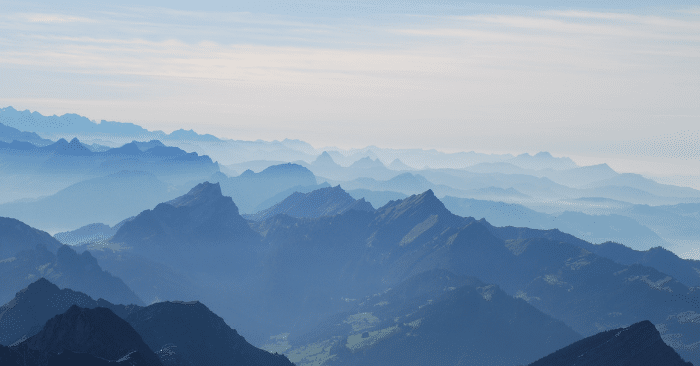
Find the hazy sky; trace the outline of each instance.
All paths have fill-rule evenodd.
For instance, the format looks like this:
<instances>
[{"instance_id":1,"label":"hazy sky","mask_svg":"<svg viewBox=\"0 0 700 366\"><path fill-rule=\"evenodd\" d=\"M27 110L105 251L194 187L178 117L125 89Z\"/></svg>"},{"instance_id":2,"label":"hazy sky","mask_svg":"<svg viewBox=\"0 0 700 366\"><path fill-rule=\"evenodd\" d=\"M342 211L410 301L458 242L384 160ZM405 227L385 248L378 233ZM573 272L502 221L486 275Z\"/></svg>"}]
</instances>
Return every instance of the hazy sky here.
<instances>
[{"instance_id":1,"label":"hazy sky","mask_svg":"<svg viewBox=\"0 0 700 366\"><path fill-rule=\"evenodd\" d=\"M144 6L140 2L0 2L0 107L11 106L47 114L77 113L98 121L103 119L137 123L147 128L168 131L185 128L229 138L256 140L299 138L317 146L359 147L364 146L436 148L443 151L528 152L547 151L589 161L626 161L638 171L699 174L700 138L700 8L695 1L665 1L663 8L644 1L570 1L563 5L549 1L511 2L415 1L323 1L271 2L153 1Z\"/></svg>"}]
</instances>

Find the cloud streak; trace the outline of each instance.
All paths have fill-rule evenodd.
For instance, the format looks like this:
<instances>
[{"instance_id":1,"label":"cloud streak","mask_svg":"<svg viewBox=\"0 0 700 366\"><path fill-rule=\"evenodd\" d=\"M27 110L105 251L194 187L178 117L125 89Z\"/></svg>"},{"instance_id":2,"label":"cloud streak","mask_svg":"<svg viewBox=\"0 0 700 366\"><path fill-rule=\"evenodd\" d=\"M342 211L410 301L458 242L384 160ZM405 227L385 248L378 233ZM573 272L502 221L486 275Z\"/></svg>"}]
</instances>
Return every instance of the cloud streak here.
<instances>
[{"instance_id":1,"label":"cloud streak","mask_svg":"<svg viewBox=\"0 0 700 366\"><path fill-rule=\"evenodd\" d=\"M700 99L700 17L692 13L654 15L612 12L546 10L524 14L486 13L462 16L396 15L366 19L297 17L270 14L185 12L159 9L119 9L71 14L0 14L0 60L0 69L13 77L0 77L1 84L10 86L0 93L0 103L11 100L18 108L40 109L42 113L78 112L96 119L132 121L167 130L200 123L206 131L238 138L271 138L299 137L320 145L357 146L386 143L377 136L394 135L388 143L399 147L434 147L457 150L467 142L473 148L529 150L536 145L544 149L583 153L591 141L619 139L620 133L628 133L627 139L644 139L645 128L658 135L662 118L667 128L683 128L692 117L679 117L669 122L667 115L696 116L700 111L694 100ZM296 125L298 136L282 136L276 133L285 125ZM110 98L105 108L79 89L92 90L98 99ZM84 110L64 110L59 100L72 107L83 101ZM48 100L44 110L32 104L38 100ZM347 129L349 122L358 128Z\"/></svg>"}]
</instances>

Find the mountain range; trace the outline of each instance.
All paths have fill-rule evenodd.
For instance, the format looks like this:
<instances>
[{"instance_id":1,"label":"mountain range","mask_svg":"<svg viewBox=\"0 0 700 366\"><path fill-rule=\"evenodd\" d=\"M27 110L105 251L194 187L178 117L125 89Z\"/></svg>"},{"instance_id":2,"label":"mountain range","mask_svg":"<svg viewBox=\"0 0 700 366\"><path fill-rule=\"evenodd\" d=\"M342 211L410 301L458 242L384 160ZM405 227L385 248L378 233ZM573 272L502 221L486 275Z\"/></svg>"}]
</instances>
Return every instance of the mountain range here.
<instances>
[{"instance_id":1,"label":"mountain range","mask_svg":"<svg viewBox=\"0 0 700 366\"><path fill-rule=\"evenodd\" d=\"M606 164L579 167L572 159L543 152L519 155L369 147L357 149L316 148L300 140L236 141L180 129L169 134L119 122L94 122L77 115L47 116L8 108L0 109L0 214L0 244L0 304L0 359L2 364L184 365L251 364L346 365L405 364L698 364L700 260L696 247L700 242L700 190L662 184L641 175L616 171Z\"/></svg>"},{"instance_id":2,"label":"mountain range","mask_svg":"<svg viewBox=\"0 0 700 366\"><path fill-rule=\"evenodd\" d=\"M271 333L286 329L301 333L330 316L348 310L348 301L381 291L426 271L437 269L450 271L460 276L474 276L487 283L498 285L507 296L514 296L546 314L561 320L576 333L587 336L618 325L648 319L663 327L682 344L693 343L693 332L686 329L680 315L692 311L693 295L689 288L653 268L637 265L625 265L600 257L570 242L578 239L571 237L551 237L547 231L530 229L526 232L492 226L485 222L453 215L431 191L390 202L374 211L348 210L342 213L312 218L296 218L286 215L276 215L257 223L247 222L240 215L234 202L223 195L218 184L204 183L198 185L187 194L143 212L122 225L110 242L121 245L124 251L183 271L190 279L195 268L210 280L209 285L198 288L217 310L232 304L241 307L235 312L227 312L229 317L245 312L257 315L244 326ZM63 245L57 251L53 273L90 267L80 263L96 263L89 250L80 255ZM603 300L592 307L587 301L593 294ZM231 281L245 282L226 291ZM246 297L230 302L237 294L246 293ZM17 256L10 264L27 260ZM51 258L52 253L45 249L43 256ZM66 278L97 278L83 275ZM689 357L682 347L678 350L685 357ZM196 253L186 248L197 246Z\"/></svg>"},{"instance_id":3,"label":"mountain range","mask_svg":"<svg viewBox=\"0 0 700 366\"><path fill-rule=\"evenodd\" d=\"M495 365L528 363L580 339L579 335L561 322L542 313L524 301L507 295L496 286L485 284L474 278L459 276L444 270L432 270L414 276L385 292L366 297L350 311L337 314L323 322L321 326L305 335L288 339L293 346L287 353L297 365L312 365L321 357L326 365L424 365L428 364ZM312 350L322 344L327 353L314 354Z\"/></svg>"},{"instance_id":4,"label":"mountain range","mask_svg":"<svg viewBox=\"0 0 700 366\"><path fill-rule=\"evenodd\" d=\"M256 221L260 221L265 220L279 214L285 214L294 217L305 217L314 218L322 216L331 216L343 213L350 210L374 211L373 206L362 198L358 200L354 199L339 186L333 187L323 188L307 193L295 192L281 202L267 209L252 215L242 215L246 219Z\"/></svg>"},{"instance_id":5,"label":"mountain range","mask_svg":"<svg viewBox=\"0 0 700 366\"><path fill-rule=\"evenodd\" d=\"M256 261L231 268L248 268L243 291L249 296L241 307L261 314L259 320L246 326L274 333L292 329L302 333L307 328L298 324L313 324L347 307L346 299L358 298L369 292L376 292L422 272L436 268L451 271L458 275L474 276L487 283L497 284L507 294L525 300L544 313L561 320L581 335L588 336L603 330L646 319L676 330L683 324L668 317L692 310L691 302L678 302L676 296L693 296L691 289L656 269L637 264L625 265L597 255L569 242L581 239L548 237L548 231L531 230L527 236L510 234L507 228L494 228L486 222L457 216L448 211L431 190L422 194L391 202L374 211L351 210L337 215L314 218L296 218L285 215L277 215L248 226L241 225L228 236L241 235L255 239L248 244L265 250L246 249ZM165 214L156 226L146 219L141 226L132 226L137 220L124 224L112 241L135 248L143 243L137 238L158 238L161 234L143 230L170 222L175 232L200 232L202 236L210 235L195 225L182 226ZM207 202L209 206L202 206L202 212L216 212L217 203L223 199L220 192L195 189L190 196L210 192L203 198L183 196L178 202ZM184 267L201 260L196 257L178 258L177 267ZM682 344L692 343L694 335L685 331ZM242 220L233 209L226 217L233 221ZM602 300L594 306L585 301L594 295ZM166 242L178 243L176 236L164 236ZM218 298L232 299L219 291ZM171 256L163 251L158 256Z\"/></svg>"},{"instance_id":6,"label":"mountain range","mask_svg":"<svg viewBox=\"0 0 700 366\"><path fill-rule=\"evenodd\" d=\"M102 360L133 365L162 365L166 366L189 365L292 365L284 356L274 355L254 347L200 302L160 302L145 307L116 305L101 299L96 301L84 294L67 289L60 290L57 286L42 278L20 291L12 301L0 308L0 322L6 324L17 324L13 327L2 327L1 336L3 340L20 339L9 346L10 353L26 359L29 353L36 365L53 365L51 357L83 357L92 356ZM6 346L8 342L0 342Z\"/></svg>"}]
</instances>

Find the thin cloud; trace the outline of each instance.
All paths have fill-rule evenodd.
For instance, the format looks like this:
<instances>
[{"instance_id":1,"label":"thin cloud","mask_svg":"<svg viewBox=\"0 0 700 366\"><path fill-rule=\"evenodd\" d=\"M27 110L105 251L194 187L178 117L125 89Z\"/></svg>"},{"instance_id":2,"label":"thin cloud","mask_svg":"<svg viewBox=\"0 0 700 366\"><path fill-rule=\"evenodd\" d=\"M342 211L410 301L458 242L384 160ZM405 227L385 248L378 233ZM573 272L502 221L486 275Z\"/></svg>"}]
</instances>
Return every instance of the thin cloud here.
<instances>
[{"instance_id":1,"label":"thin cloud","mask_svg":"<svg viewBox=\"0 0 700 366\"><path fill-rule=\"evenodd\" d=\"M558 140L585 141L626 131L638 140L646 127L657 128L660 115L697 115L700 77L698 18L692 14L680 16L680 26L666 27L677 18L633 14L573 11L530 12L526 15L484 14L467 17L395 15L368 20L304 18L245 13L211 13L119 8L114 12L75 13L76 19L98 19L98 23L75 21L71 23L47 17L42 23L10 14L0 14L2 33L0 59L0 100L27 105L43 100L91 110L69 110L112 120L199 123L201 106L217 106L207 109L210 123L224 126L232 120L257 128L256 133L274 130L280 123L304 124L307 131L321 131L346 136L342 126L363 126L347 133L358 142L367 140L362 134L395 134L397 140L419 142L429 138L447 148L483 144L478 136L504 136L501 142L518 149L525 145ZM411 121L419 121L439 132L434 135L409 134ZM100 112L99 97L110 101L111 113ZM521 138L525 127L544 137Z\"/></svg>"},{"instance_id":2,"label":"thin cloud","mask_svg":"<svg viewBox=\"0 0 700 366\"><path fill-rule=\"evenodd\" d=\"M93 19L82 17L72 16L60 14L50 14L33 13L29 14L23 14L23 16L28 22L37 23L96 23L97 21Z\"/></svg>"}]
</instances>

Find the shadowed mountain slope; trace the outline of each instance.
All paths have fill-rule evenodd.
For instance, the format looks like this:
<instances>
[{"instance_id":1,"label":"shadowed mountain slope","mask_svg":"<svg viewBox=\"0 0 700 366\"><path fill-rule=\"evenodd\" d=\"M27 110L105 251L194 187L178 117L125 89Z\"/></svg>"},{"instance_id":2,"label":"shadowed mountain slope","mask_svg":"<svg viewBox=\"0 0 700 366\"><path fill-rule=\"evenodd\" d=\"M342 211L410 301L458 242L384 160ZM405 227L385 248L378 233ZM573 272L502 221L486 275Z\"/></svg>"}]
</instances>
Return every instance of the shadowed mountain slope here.
<instances>
[{"instance_id":1,"label":"shadowed mountain slope","mask_svg":"<svg viewBox=\"0 0 700 366\"><path fill-rule=\"evenodd\" d=\"M71 247L64 245L58 248L57 253L53 254L39 244L35 249L22 251L7 259L0 261L0 281L3 285L0 289L0 302L7 302L14 296L16 292L26 287L40 277L45 277L63 288L71 288L97 298L103 298L116 303L133 304L144 304L122 280L103 270L95 259L88 251L78 255Z\"/></svg>"},{"instance_id":2,"label":"shadowed mountain slope","mask_svg":"<svg viewBox=\"0 0 700 366\"><path fill-rule=\"evenodd\" d=\"M85 308L94 308L100 306L106 306L107 302L101 299L97 302L84 293L66 289L59 289L59 287L42 277L17 293L12 300L0 308L0 344L8 346L20 340L28 338L39 332L47 320L68 310L73 304Z\"/></svg>"},{"instance_id":3,"label":"shadowed mountain slope","mask_svg":"<svg viewBox=\"0 0 700 366\"><path fill-rule=\"evenodd\" d=\"M281 202L267 209L252 215L243 215L243 217L250 220L259 221L267 219L278 214L284 214L295 217L306 217L313 218L323 216L331 216L344 213L349 210L374 211L372 205L363 199L355 200L339 186L334 187L323 188L307 193L295 192Z\"/></svg>"},{"instance_id":4,"label":"shadowed mountain slope","mask_svg":"<svg viewBox=\"0 0 700 366\"><path fill-rule=\"evenodd\" d=\"M239 214L236 204L228 197L222 196L220 185L206 182L197 185L186 194L168 202L159 204L152 210L145 210L130 221L124 223L111 240L114 243L122 243L132 248L134 252L150 256L164 256L173 259L191 258L194 253L206 252L213 249L224 250L246 250L245 244L259 239L258 234L253 231Z\"/></svg>"},{"instance_id":5,"label":"shadowed mountain slope","mask_svg":"<svg viewBox=\"0 0 700 366\"><path fill-rule=\"evenodd\" d=\"M49 252L56 253L61 244L49 234L43 231L35 229L16 219L5 217L0 217L0 260L12 257L17 253L21 251L34 249L38 245L44 246Z\"/></svg>"},{"instance_id":6,"label":"shadowed mountain slope","mask_svg":"<svg viewBox=\"0 0 700 366\"><path fill-rule=\"evenodd\" d=\"M664 342L654 325L648 321L641 321L628 327L610 330L585 338L559 350L529 365L532 366L554 366L565 365L588 366L598 365L615 366L654 366L658 365L673 366L691 366L691 362L686 362L670 347Z\"/></svg>"},{"instance_id":7,"label":"shadowed mountain slope","mask_svg":"<svg viewBox=\"0 0 700 366\"><path fill-rule=\"evenodd\" d=\"M154 304L131 313L125 318L143 338L146 343L154 350L163 350L167 348L171 358L174 356L193 365L258 365L262 366L293 365L287 358L281 355L274 355L250 345L245 339L227 325L222 318L213 313L205 306L199 302L163 302Z\"/></svg>"},{"instance_id":8,"label":"shadowed mountain slope","mask_svg":"<svg viewBox=\"0 0 700 366\"><path fill-rule=\"evenodd\" d=\"M486 222L453 215L429 189L424 193L388 203L373 212L351 210L331 217L301 218L279 215L249 225L262 237L253 251L211 251L207 266L212 260L231 261L242 258L241 265L230 265L220 272L226 276L212 281L212 297L203 297L218 312L232 320L230 308L246 314L257 314L236 324L239 329L258 329L269 334L309 331L313 325L351 305L346 299L354 299L385 290L414 275L433 269L442 269L497 285L507 294L525 300L539 310L563 321L576 332L585 336L647 319L668 329L668 337L676 333L679 352L686 357L683 347L699 340L691 325L686 325L679 314L694 310L691 289L664 273L642 265L624 265L599 256L582 248L591 244L555 230L548 231L549 237L542 237L542 233L514 228L494 228Z\"/></svg>"},{"instance_id":9,"label":"shadowed mountain slope","mask_svg":"<svg viewBox=\"0 0 700 366\"><path fill-rule=\"evenodd\" d=\"M375 207L381 207L387 204L389 201L400 200L408 197L408 195L402 193L389 191L373 191L365 189L356 189L347 191L353 198L358 199L363 198L370 203Z\"/></svg>"},{"instance_id":10,"label":"shadowed mountain slope","mask_svg":"<svg viewBox=\"0 0 700 366\"><path fill-rule=\"evenodd\" d=\"M667 327L669 334L677 333L685 346L699 340L695 331L687 327L677 315L687 311L694 311L692 290L664 273L642 265L623 265L582 249L583 241L552 229L550 238L542 238L540 232L519 232L519 228L501 228L514 231L515 236L496 236L489 224L452 215L430 191L403 200L391 202L372 213L351 212L331 218L305 219L273 218L254 226L273 247L263 268L265 281L258 287L269 292L256 295L263 300L259 308L266 313L292 316L333 306L329 298L356 298L367 292L378 292L411 276L430 269L441 268L461 275L474 276L488 283L496 284L508 294L525 300L544 313L562 320L577 332L586 336L646 319ZM689 356L681 344L678 349L685 358ZM285 298L284 308L273 306ZM301 288L298 283L314 283ZM566 236L565 240L559 240L559 235Z\"/></svg>"},{"instance_id":11,"label":"shadowed mountain slope","mask_svg":"<svg viewBox=\"0 0 700 366\"><path fill-rule=\"evenodd\" d=\"M132 352L137 352L141 360L140 365L160 365L158 358L144 342L139 334L124 320L120 318L107 308L98 307L94 309L86 309L73 305L64 313L56 316L49 320L41 331L24 342L29 349L53 353L59 353L64 350L68 350L78 353L85 353L108 360L118 360L126 356L133 356Z\"/></svg>"},{"instance_id":12,"label":"shadowed mountain slope","mask_svg":"<svg viewBox=\"0 0 700 366\"><path fill-rule=\"evenodd\" d=\"M116 315L109 309L101 307L90 309L82 308L73 304L67 311L48 320L39 332L22 343L0 350L0 357L7 356L8 362L0 358L4 365L18 364L32 366L89 365L112 364L138 366L158 366L162 365L155 354L143 341L139 335L127 322ZM66 351L70 352L64 355Z\"/></svg>"},{"instance_id":13,"label":"shadowed mountain slope","mask_svg":"<svg viewBox=\"0 0 700 366\"><path fill-rule=\"evenodd\" d=\"M464 277L442 270L431 270L408 279L389 291L361 299L362 303L350 311L336 315L308 335L292 341L296 344L302 341L313 346L303 346L290 350L289 355L299 355L294 360L299 365L312 365L317 359L301 356L317 343L331 348L323 365L424 365L428 364L453 365L502 365L529 362L569 342L580 339L579 335L561 322L541 313L523 300L510 297L494 285L487 285L474 278Z\"/></svg>"},{"instance_id":14,"label":"shadowed mountain slope","mask_svg":"<svg viewBox=\"0 0 700 366\"><path fill-rule=\"evenodd\" d=\"M113 304L101 299L96 301L84 294L67 289L61 290L43 278L18 293L14 299L0 309L0 334L7 339L18 338L41 339L30 344L49 343L51 347L30 345L30 349L53 352L60 340L40 341L46 338L46 334L41 335L42 324L49 324L57 315L67 311L65 315L71 313L76 306L103 311L109 311L123 319L133 328L131 332L139 334L123 334L131 338L141 340L157 354L164 366L201 365L258 365L263 366L292 365L284 356L272 354L254 347L208 308L199 302L163 302L144 307L132 305L128 306ZM88 335L94 340L104 336L111 337L119 344L120 337L97 329ZM78 353L90 353L85 349L95 349L88 344L81 349L75 345L62 347ZM72 338L62 340L70 344ZM101 358L112 359L103 354ZM115 323L113 316L109 322Z\"/></svg>"},{"instance_id":15,"label":"shadowed mountain slope","mask_svg":"<svg viewBox=\"0 0 700 366\"><path fill-rule=\"evenodd\" d=\"M667 274L687 286L692 287L700 286L700 261L680 258L673 253L660 247L651 248L645 251L635 250L618 243L607 242L600 244L593 244L556 229L548 230L540 230L522 227L496 227L484 220L480 220L493 234L503 240L519 240L537 238L545 238L550 240L569 243L584 249L599 256L610 259L618 263L625 265L639 264L650 267Z\"/></svg>"}]
</instances>

